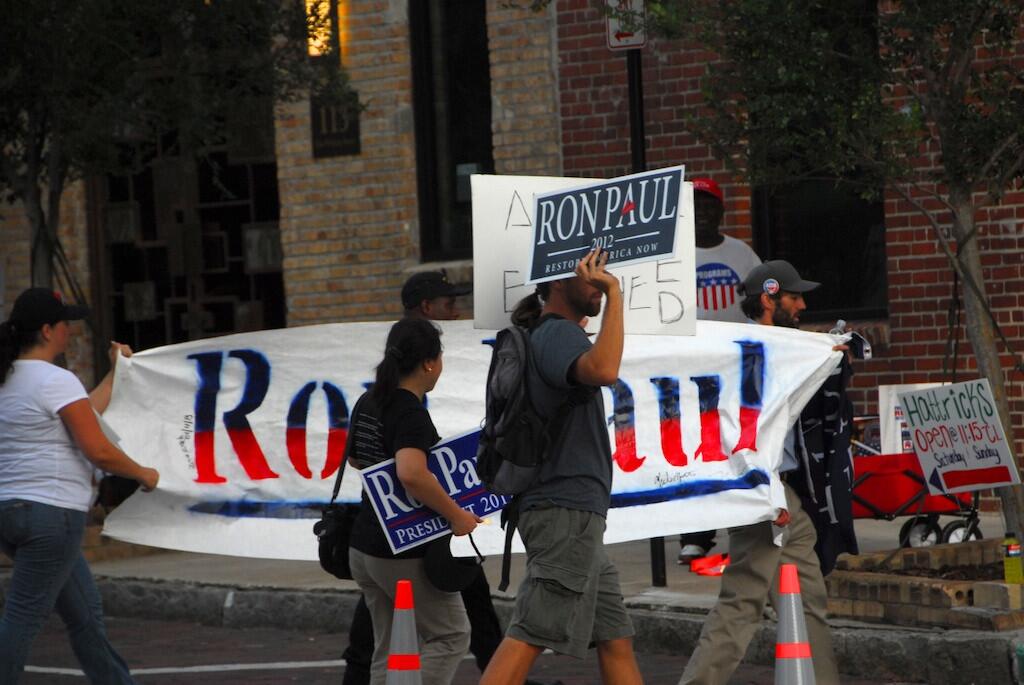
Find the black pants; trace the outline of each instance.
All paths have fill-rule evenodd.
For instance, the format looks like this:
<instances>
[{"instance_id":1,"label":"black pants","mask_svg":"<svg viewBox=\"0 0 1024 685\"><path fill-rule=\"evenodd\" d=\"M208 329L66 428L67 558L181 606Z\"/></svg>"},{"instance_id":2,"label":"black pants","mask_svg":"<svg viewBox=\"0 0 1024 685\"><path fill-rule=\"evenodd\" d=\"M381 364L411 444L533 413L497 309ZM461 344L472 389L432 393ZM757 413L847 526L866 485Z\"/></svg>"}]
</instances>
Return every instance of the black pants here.
<instances>
[{"instance_id":1,"label":"black pants","mask_svg":"<svg viewBox=\"0 0 1024 685\"><path fill-rule=\"evenodd\" d=\"M478 668L483 672L503 638L503 633L492 602L489 585L482 567L475 580L461 592L471 627L470 652L474 655ZM347 664L342 685L368 685L370 678L370 668L374 647L374 636L371 616L362 595L354 612L350 628L349 645L342 655Z\"/></svg>"}]
</instances>

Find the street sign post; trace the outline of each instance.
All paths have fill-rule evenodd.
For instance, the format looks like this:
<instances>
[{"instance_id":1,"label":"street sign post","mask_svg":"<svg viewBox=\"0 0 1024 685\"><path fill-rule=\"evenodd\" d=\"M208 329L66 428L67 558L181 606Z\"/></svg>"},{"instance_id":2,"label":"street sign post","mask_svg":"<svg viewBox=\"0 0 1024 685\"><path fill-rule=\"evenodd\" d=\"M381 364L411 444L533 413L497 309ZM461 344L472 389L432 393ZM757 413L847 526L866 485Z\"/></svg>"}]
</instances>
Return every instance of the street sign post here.
<instances>
[{"instance_id":1,"label":"street sign post","mask_svg":"<svg viewBox=\"0 0 1024 685\"><path fill-rule=\"evenodd\" d=\"M643 48L647 41L646 33L643 23L645 16L645 0L606 0L608 8L612 13L606 16L606 35L608 48L612 50L627 50ZM621 15L616 17L615 12L628 12L637 19L636 23L629 21L623 21Z\"/></svg>"}]
</instances>

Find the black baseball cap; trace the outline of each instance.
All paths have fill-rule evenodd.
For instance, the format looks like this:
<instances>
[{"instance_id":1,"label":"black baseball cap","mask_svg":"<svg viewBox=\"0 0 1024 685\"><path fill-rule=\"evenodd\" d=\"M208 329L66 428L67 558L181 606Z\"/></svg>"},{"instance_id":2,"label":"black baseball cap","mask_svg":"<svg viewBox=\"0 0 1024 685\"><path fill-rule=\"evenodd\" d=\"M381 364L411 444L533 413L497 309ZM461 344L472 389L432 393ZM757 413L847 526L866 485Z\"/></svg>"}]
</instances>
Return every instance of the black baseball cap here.
<instances>
[{"instance_id":1,"label":"black baseball cap","mask_svg":"<svg viewBox=\"0 0 1024 685\"><path fill-rule=\"evenodd\" d=\"M449 281L446 270L436 271L427 271L415 273L407 279L401 290L401 300L406 309L416 308L423 300L430 300L440 297L459 296L469 294L473 288L468 284L453 284Z\"/></svg>"},{"instance_id":2,"label":"black baseball cap","mask_svg":"<svg viewBox=\"0 0 1024 685\"><path fill-rule=\"evenodd\" d=\"M781 292L803 293L816 289L820 283L803 279L792 265L784 260L772 260L759 265L752 270L742 282L741 294L750 295L755 295L763 292L772 295Z\"/></svg>"},{"instance_id":3,"label":"black baseball cap","mask_svg":"<svg viewBox=\"0 0 1024 685\"><path fill-rule=\"evenodd\" d=\"M90 315L90 311L87 307L80 305L67 304L61 292L39 287L26 290L19 295L13 306L9 320L16 328L28 331L35 331L40 329L46 324L52 325L60 321L69 321L85 319Z\"/></svg>"}]
</instances>

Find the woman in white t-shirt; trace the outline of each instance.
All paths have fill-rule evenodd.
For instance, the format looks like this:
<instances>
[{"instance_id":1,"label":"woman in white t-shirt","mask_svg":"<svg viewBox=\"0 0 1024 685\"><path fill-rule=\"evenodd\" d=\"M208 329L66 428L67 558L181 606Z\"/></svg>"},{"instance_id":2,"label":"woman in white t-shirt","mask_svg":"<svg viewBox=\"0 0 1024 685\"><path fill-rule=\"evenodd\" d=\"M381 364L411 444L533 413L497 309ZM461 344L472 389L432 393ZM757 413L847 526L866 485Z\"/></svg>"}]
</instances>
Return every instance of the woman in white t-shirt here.
<instances>
[{"instance_id":1,"label":"woman in white t-shirt","mask_svg":"<svg viewBox=\"0 0 1024 685\"><path fill-rule=\"evenodd\" d=\"M140 465L105 438L94 411L103 411L109 402L113 383L112 371L90 395L74 375L53 363L67 348L70 333L68 322L88 316L87 308L65 304L60 294L41 287L23 292L15 302L9 319L0 325L0 549L14 561L14 569L0 620L0 683L15 684L23 670L29 647L54 607L65 621L74 651L86 676L94 683L133 683L127 666L108 641L102 619L99 594L80 549L88 509L94 496L93 479L94 468L135 480L148 492L157 486L159 472ZM130 354L129 348L113 343L110 350L112 367L120 353Z\"/></svg>"}]
</instances>

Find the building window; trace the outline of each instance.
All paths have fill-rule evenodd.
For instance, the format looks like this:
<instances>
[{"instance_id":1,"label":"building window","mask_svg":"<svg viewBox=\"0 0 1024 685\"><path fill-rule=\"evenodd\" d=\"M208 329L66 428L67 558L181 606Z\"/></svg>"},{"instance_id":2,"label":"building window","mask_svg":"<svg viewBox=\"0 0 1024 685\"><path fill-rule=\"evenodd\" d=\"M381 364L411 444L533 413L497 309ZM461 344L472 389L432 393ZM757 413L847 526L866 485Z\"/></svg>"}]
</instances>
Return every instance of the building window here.
<instances>
[{"instance_id":1,"label":"building window","mask_svg":"<svg viewBox=\"0 0 1024 685\"><path fill-rule=\"evenodd\" d=\"M410 0L409 11L412 58L414 110L422 257L426 261L469 258L472 254L472 234L469 176L475 173L494 173L491 127L491 97L485 2L481 0Z\"/></svg>"},{"instance_id":2,"label":"building window","mask_svg":"<svg viewBox=\"0 0 1024 685\"><path fill-rule=\"evenodd\" d=\"M821 282L822 286L807 296L808 311L800 318L808 322L833 320L841 318L848 320L886 317L887 296L886 261L884 234L884 207L882 201L865 201L851 185L822 180L802 182L772 189L756 189L754 196L755 246L762 259L783 259L791 262L805 278Z\"/></svg>"},{"instance_id":3,"label":"building window","mask_svg":"<svg viewBox=\"0 0 1024 685\"><path fill-rule=\"evenodd\" d=\"M887 316L887 292L884 203L880 200L863 200L865 178L853 171L841 180L821 178L818 158L804 150L795 160L783 141L781 150L774 150L772 141L765 141L769 159L785 160L790 173L804 172L803 179L754 189L753 208L755 247L763 259L784 259L792 263L805 278L821 282L821 286L807 296L808 310L801 318L807 322L883 318ZM842 0L822 5L823 10L814 14L821 29L833 43L832 50L835 55L878 55L878 6L877 0ZM842 79L843 90L850 106L866 92L878 92L875 70L868 67L856 67L856 59ZM792 127L828 131L832 125L824 111L807 113ZM792 170L799 158L804 158L803 169ZM830 109L834 111L841 106L833 102Z\"/></svg>"}]
</instances>

